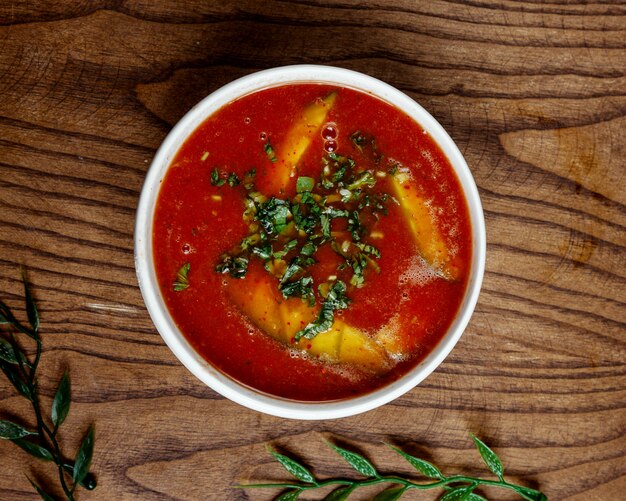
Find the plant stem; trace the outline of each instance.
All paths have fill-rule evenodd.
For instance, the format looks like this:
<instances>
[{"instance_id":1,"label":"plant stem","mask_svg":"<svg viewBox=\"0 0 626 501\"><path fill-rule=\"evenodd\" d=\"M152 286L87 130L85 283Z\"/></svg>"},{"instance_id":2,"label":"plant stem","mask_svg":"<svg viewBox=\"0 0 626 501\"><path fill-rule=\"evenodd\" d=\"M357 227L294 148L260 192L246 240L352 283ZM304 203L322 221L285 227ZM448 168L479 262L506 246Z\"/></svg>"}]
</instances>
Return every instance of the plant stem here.
<instances>
[{"instance_id":1,"label":"plant stem","mask_svg":"<svg viewBox=\"0 0 626 501\"><path fill-rule=\"evenodd\" d=\"M404 486L408 489L425 490L436 488L443 488L450 484L457 484L464 483L475 486L484 485L506 488L518 492L518 486L509 483L505 481L496 481L459 475L455 475L435 482L425 484L416 482L397 476L379 476L374 478L363 480L335 479L331 479L311 484L283 483L252 484L244 485L238 485L237 488L272 488L295 489L302 491L317 489L333 485L339 486L344 485L356 488L370 486L385 483L399 484Z\"/></svg>"},{"instance_id":2,"label":"plant stem","mask_svg":"<svg viewBox=\"0 0 626 501\"><path fill-rule=\"evenodd\" d=\"M32 328L25 327L4 303L0 300L0 324L9 326L8 333L9 339L0 337L5 350L7 342L12 346L13 354L2 353L1 369L20 394L29 400L36 418L36 433L25 429L16 423L8 423L24 431L22 437L15 437L5 433L0 437L9 439L36 458L53 461L57 467L60 485L68 501L74 501L74 491L79 484L89 490L95 489L97 482L89 472L93 451L93 428L81 444L76 462L65 461L57 437L58 428L67 415L71 399L69 381L67 372L63 377L52 402L50 425L46 423L45 415L42 410L36 374L42 355L42 343L39 333L39 316L36 305L30 292L24 273L22 271L28 321ZM29 359L33 357L21 349L16 338L17 333L25 334L37 344L32 365ZM32 485L45 500L50 497L44 490L31 481ZM20 440L24 435L33 435L30 440ZM35 435L38 443L33 443Z\"/></svg>"},{"instance_id":3,"label":"plant stem","mask_svg":"<svg viewBox=\"0 0 626 501\"><path fill-rule=\"evenodd\" d=\"M30 401L36 416L38 434L40 445L49 448L46 440L46 436L51 443L54 450L53 459L58 468L59 478L62 488L69 501L74 501L73 491L69 489L65 479L64 466L64 462L60 448L54 432L52 432L43 419L38 393L36 389L36 371L41 357L42 349L42 344L37 332L35 331L33 336L36 342L36 352L35 359L29 371L27 371L22 358L18 356L18 366L25 382L29 390L30 397ZM12 335L14 343L17 342Z\"/></svg>"},{"instance_id":4,"label":"plant stem","mask_svg":"<svg viewBox=\"0 0 626 501\"><path fill-rule=\"evenodd\" d=\"M34 398L31 402L37 419L37 427L40 432L41 439L43 442L45 436L47 436L53 447L54 452L53 456L55 464L57 465L59 478L63 490L69 501L74 501L73 492L68 486L65 479L64 462L60 447L56 438L56 434L47 426L43 419L40 407L39 398L35 388L34 376L33 380L28 383ZM38 351L40 351L40 342L38 342Z\"/></svg>"}]
</instances>

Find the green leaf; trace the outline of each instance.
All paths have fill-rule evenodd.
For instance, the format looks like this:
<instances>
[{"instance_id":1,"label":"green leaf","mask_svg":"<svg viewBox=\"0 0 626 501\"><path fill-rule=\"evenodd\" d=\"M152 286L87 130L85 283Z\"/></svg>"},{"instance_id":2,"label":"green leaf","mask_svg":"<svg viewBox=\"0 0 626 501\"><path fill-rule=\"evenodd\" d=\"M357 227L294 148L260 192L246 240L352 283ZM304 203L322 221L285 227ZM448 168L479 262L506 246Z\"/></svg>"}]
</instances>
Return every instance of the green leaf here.
<instances>
[{"instance_id":1,"label":"green leaf","mask_svg":"<svg viewBox=\"0 0 626 501\"><path fill-rule=\"evenodd\" d=\"M301 492L300 490L292 490L284 493L275 498L275 501L293 501L297 500Z\"/></svg>"},{"instance_id":2,"label":"green leaf","mask_svg":"<svg viewBox=\"0 0 626 501\"><path fill-rule=\"evenodd\" d=\"M394 501L398 499L403 495L407 487L401 486L399 487L392 487L381 492L376 495L373 499L373 501Z\"/></svg>"},{"instance_id":3,"label":"green leaf","mask_svg":"<svg viewBox=\"0 0 626 501\"><path fill-rule=\"evenodd\" d=\"M173 287L174 291L179 292L184 290L189 287L188 275L190 270L190 263L184 263L178 271L176 279L173 283Z\"/></svg>"},{"instance_id":4,"label":"green leaf","mask_svg":"<svg viewBox=\"0 0 626 501\"><path fill-rule=\"evenodd\" d=\"M0 324L10 324L18 330L23 333L36 340L38 340L38 336L37 333L28 328L24 326L17 320L8 307L0 300Z\"/></svg>"},{"instance_id":5,"label":"green leaf","mask_svg":"<svg viewBox=\"0 0 626 501\"><path fill-rule=\"evenodd\" d=\"M74 484L80 483L86 476L89 470L94 448L94 428L92 426L83 440L79 448L76 458L73 474L73 480Z\"/></svg>"},{"instance_id":6,"label":"green leaf","mask_svg":"<svg viewBox=\"0 0 626 501\"><path fill-rule=\"evenodd\" d=\"M20 374L16 366L10 365L3 361L0 361L1 363L0 365L2 370L9 380L17 390L18 392L32 402L32 398L31 392L29 386L25 383Z\"/></svg>"},{"instance_id":7,"label":"green leaf","mask_svg":"<svg viewBox=\"0 0 626 501\"><path fill-rule=\"evenodd\" d=\"M467 501L487 501L486 498L483 497L475 493L471 493L469 497L468 495Z\"/></svg>"},{"instance_id":8,"label":"green leaf","mask_svg":"<svg viewBox=\"0 0 626 501\"><path fill-rule=\"evenodd\" d=\"M358 472L367 477L377 477L378 473L372 464L362 456L358 454L334 445L332 444L328 444L337 452Z\"/></svg>"},{"instance_id":9,"label":"green leaf","mask_svg":"<svg viewBox=\"0 0 626 501\"><path fill-rule=\"evenodd\" d=\"M406 453L400 449L396 447L390 445L389 447L395 451L403 457L417 470L423 475L430 478L441 480L445 478L438 468L432 464L424 460L415 457Z\"/></svg>"},{"instance_id":10,"label":"green leaf","mask_svg":"<svg viewBox=\"0 0 626 501\"><path fill-rule=\"evenodd\" d=\"M15 319L10 310L1 300L0 303L0 324L13 324L15 320Z\"/></svg>"},{"instance_id":11,"label":"green leaf","mask_svg":"<svg viewBox=\"0 0 626 501\"><path fill-rule=\"evenodd\" d=\"M449 491L441 497L439 501L465 501L469 499L469 497L476 486L472 484L468 486L459 487Z\"/></svg>"},{"instance_id":12,"label":"green leaf","mask_svg":"<svg viewBox=\"0 0 626 501\"><path fill-rule=\"evenodd\" d=\"M19 365L20 360L24 366L31 367L30 363L18 344L13 333L11 333L11 339L9 340L0 337L0 368L13 369L20 378L22 374L18 367L12 367Z\"/></svg>"},{"instance_id":13,"label":"green leaf","mask_svg":"<svg viewBox=\"0 0 626 501\"><path fill-rule=\"evenodd\" d=\"M83 487L88 490L94 490L97 486L97 481L94 475L89 472L85 477L79 484ZM64 469L72 478L74 469L73 465L70 463L66 463L62 465Z\"/></svg>"},{"instance_id":14,"label":"green leaf","mask_svg":"<svg viewBox=\"0 0 626 501\"><path fill-rule=\"evenodd\" d=\"M21 438L17 439L13 439L12 442L24 450L24 451L38 459L46 461L52 461L54 458L51 452L47 449L36 443Z\"/></svg>"},{"instance_id":15,"label":"green leaf","mask_svg":"<svg viewBox=\"0 0 626 501\"><path fill-rule=\"evenodd\" d=\"M29 481L33 487L44 501L55 501L53 497L48 494L40 487L33 481L29 478L27 477Z\"/></svg>"},{"instance_id":16,"label":"green leaf","mask_svg":"<svg viewBox=\"0 0 626 501\"><path fill-rule=\"evenodd\" d=\"M501 462L497 455L485 444L473 434L471 432L470 434L479 452L485 463L488 467L499 479L503 481L503 467Z\"/></svg>"},{"instance_id":17,"label":"green leaf","mask_svg":"<svg viewBox=\"0 0 626 501\"><path fill-rule=\"evenodd\" d=\"M55 430L63 423L70 409L71 397L71 389L69 375L67 371L63 374L52 404L51 417L52 423L54 424Z\"/></svg>"},{"instance_id":18,"label":"green leaf","mask_svg":"<svg viewBox=\"0 0 626 501\"><path fill-rule=\"evenodd\" d=\"M0 420L0 439L10 439L8 440L19 439L31 435L37 435L37 433L30 431L19 425L9 421L5 420Z\"/></svg>"},{"instance_id":19,"label":"green leaf","mask_svg":"<svg viewBox=\"0 0 626 501\"><path fill-rule=\"evenodd\" d=\"M280 464L292 475L297 479L304 482L308 483L315 484L316 482L314 477L309 470L294 460L275 451L271 449L269 451Z\"/></svg>"},{"instance_id":20,"label":"green leaf","mask_svg":"<svg viewBox=\"0 0 626 501\"><path fill-rule=\"evenodd\" d=\"M22 278L24 287L24 291L26 304L26 309L29 322L35 333L37 333L39 329L39 316L37 308L35 302L33 298L27 281L25 275L24 271L22 271Z\"/></svg>"},{"instance_id":21,"label":"green leaf","mask_svg":"<svg viewBox=\"0 0 626 501\"><path fill-rule=\"evenodd\" d=\"M542 493L536 490L521 486L516 486L515 489L520 495L522 497L530 501L547 501L547 497Z\"/></svg>"},{"instance_id":22,"label":"green leaf","mask_svg":"<svg viewBox=\"0 0 626 501\"><path fill-rule=\"evenodd\" d=\"M21 395L32 401L32 397L31 392L29 387L22 377L21 373L18 366L13 364L9 363L0 357L0 368L4 373L5 375Z\"/></svg>"},{"instance_id":23,"label":"green leaf","mask_svg":"<svg viewBox=\"0 0 626 501\"><path fill-rule=\"evenodd\" d=\"M5 339L0 338L0 359L12 364L18 364L18 361L15 355L14 349L10 342Z\"/></svg>"},{"instance_id":24,"label":"green leaf","mask_svg":"<svg viewBox=\"0 0 626 501\"><path fill-rule=\"evenodd\" d=\"M337 489L333 491L326 496L323 501L345 501L356 487L352 486L345 486Z\"/></svg>"}]
</instances>

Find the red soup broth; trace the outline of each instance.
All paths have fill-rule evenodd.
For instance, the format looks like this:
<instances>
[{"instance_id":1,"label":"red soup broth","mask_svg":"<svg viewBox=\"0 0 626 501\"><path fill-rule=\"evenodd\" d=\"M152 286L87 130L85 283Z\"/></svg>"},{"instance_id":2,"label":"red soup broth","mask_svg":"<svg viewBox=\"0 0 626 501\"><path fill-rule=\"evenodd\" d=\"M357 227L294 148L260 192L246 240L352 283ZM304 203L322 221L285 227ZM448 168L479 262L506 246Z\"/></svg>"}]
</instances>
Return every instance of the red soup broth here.
<instances>
[{"instance_id":1,"label":"red soup broth","mask_svg":"<svg viewBox=\"0 0 626 501\"><path fill-rule=\"evenodd\" d=\"M257 91L227 104L204 121L185 142L171 164L162 183L154 215L153 250L156 272L164 300L177 326L198 353L226 375L258 391L285 398L304 401L330 401L369 393L403 376L431 352L445 334L457 314L466 289L471 259L471 230L467 206L459 182L447 158L421 126L403 112L373 96L352 89L315 84L293 84ZM376 220L362 240L380 250L379 270L368 267L362 288L348 287L349 307L335 313L335 319L365 335L379 348L378 333L388 330L395 336L395 350L378 369L307 353L306 346L285 342L267 333L263 322L236 303L228 293L229 284L236 280L253 291L259 280L268 280L262 261L251 257L247 277L238 279L215 271L222 255L235 247L250 231L242 216L246 194L244 186L215 185L210 176L217 166L221 178L234 172L241 181L251 168L256 169L255 191L287 199L295 195L297 177L306 175L319 180L328 149L354 160L355 170L375 172L374 192L392 194L386 204L388 213ZM411 232L406 213L390 186L399 171L404 182L402 189L418 194L455 272L450 276L422 257L417 237ZM289 152L284 152L291 131L307 119L303 113L313 102L326 108L323 124L304 129L309 136L304 151L294 164ZM341 257L326 243L313 256L317 262L309 269L316 287L334 271ZM189 262L188 289L175 291L173 285L179 268ZM270 276L276 292L264 300L282 303L277 278ZM277 191L276 180L286 167L292 173ZM336 271L336 275L349 284L351 269ZM274 162L264 146L269 142L273 148ZM341 231L341 221L334 220L332 229ZM318 311L322 299L316 291L317 301L313 311ZM330 105L323 101L332 94L335 100Z\"/></svg>"}]
</instances>

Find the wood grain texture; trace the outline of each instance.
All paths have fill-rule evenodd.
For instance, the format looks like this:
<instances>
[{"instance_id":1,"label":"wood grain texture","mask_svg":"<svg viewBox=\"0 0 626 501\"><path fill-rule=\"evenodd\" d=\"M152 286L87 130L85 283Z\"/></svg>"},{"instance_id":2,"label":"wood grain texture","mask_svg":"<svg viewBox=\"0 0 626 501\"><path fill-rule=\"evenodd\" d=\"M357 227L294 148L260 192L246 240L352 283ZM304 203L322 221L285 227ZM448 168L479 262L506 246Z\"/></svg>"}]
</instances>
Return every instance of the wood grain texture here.
<instances>
[{"instance_id":1,"label":"wood grain texture","mask_svg":"<svg viewBox=\"0 0 626 501\"><path fill-rule=\"evenodd\" d=\"M282 477L264 450L268 442L300 457L321 476L350 473L321 441L326 436L368 453L382 469L408 471L382 444L383 440L402 445L452 472L485 473L467 435L472 430L495 448L513 479L543 490L552 499L624 500L626 479L626 5L623 1L532 0L224 1L181 0L164 2L146 0L38 1L5 0L0 3L0 289L8 304L21 310L20 264L27 266L40 305L45 349L40 385L48 403L64 367L71 368L74 403L61 439L72 452L91 421L97 423L94 471L101 485L93 493L81 492L80 499L215 500L270 499L270 492L233 489L234 483ZM136 203L149 162L170 128L196 101L230 80L263 68L296 63L323 63L362 71L398 87L423 105L445 126L464 154L479 186L488 226L488 257L484 286L470 326L448 359L420 386L387 406L352 418L321 422L287 421L240 408L202 385L177 362L154 328L145 309L134 275L132 236ZM36 499L23 473L45 481L53 477L50 467L34 463L11 443L0 443L0 500ZM5 381L0 386L0 418L28 410ZM503 493L486 491L496 499L511 499Z\"/></svg>"}]
</instances>

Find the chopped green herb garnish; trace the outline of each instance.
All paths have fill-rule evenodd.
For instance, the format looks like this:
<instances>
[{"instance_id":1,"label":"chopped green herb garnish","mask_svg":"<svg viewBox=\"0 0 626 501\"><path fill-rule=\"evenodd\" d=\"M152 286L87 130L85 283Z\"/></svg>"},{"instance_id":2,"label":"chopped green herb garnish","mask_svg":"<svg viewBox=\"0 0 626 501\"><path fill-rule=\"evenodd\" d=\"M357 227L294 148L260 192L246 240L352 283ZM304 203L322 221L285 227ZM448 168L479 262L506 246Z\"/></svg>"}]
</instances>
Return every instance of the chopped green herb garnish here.
<instances>
[{"instance_id":1,"label":"chopped green herb garnish","mask_svg":"<svg viewBox=\"0 0 626 501\"><path fill-rule=\"evenodd\" d=\"M286 299L290 297L298 297L307 302L309 306L313 306L315 303L315 297L313 289L313 278L309 276L306 276L292 282L287 283L281 288L281 292L284 298Z\"/></svg>"},{"instance_id":2,"label":"chopped green herb garnish","mask_svg":"<svg viewBox=\"0 0 626 501\"><path fill-rule=\"evenodd\" d=\"M255 170L247 172L241 181L233 173L224 180L216 169L211 180L228 182L231 187L243 182L245 191L243 219L250 231L231 252L224 254L215 269L220 273L227 273L236 278L246 277L250 259L260 259L265 269L277 280L278 288L285 299L297 296L312 307L318 297L323 303L317 319L299 332L295 338L310 338L331 328L334 320L334 312L348 307L347 289L363 287L368 270L381 271L375 260L380 257L380 250L364 241L371 230L371 222L379 218L378 212L384 213L389 195L371 190L377 183L372 171L360 171L353 159L332 152L323 158L322 173L319 180L302 175L296 179L296 195L291 198L267 197L254 189ZM329 244L342 258L335 271L341 276L331 274L328 282L316 288L309 269L317 262L313 257L320 247ZM264 147L269 159L276 159L269 141Z\"/></svg>"},{"instance_id":3,"label":"chopped green herb garnish","mask_svg":"<svg viewBox=\"0 0 626 501\"><path fill-rule=\"evenodd\" d=\"M282 250L273 253L273 257L281 259L287 255L291 250L295 249L298 244L298 241L294 239L288 242L287 243Z\"/></svg>"},{"instance_id":4,"label":"chopped green herb garnish","mask_svg":"<svg viewBox=\"0 0 626 501\"><path fill-rule=\"evenodd\" d=\"M256 176L256 169L254 169L254 168L249 171L245 173L243 181L245 190L248 191L252 191L254 188L254 180Z\"/></svg>"},{"instance_id":5,"label":"chopped green herb garnish","mask_svg":"<svg viewBox=\"0 0 626 501\"><path fill-rule=\"evenodd\" d=\"M360 221L360 216L358 211L353 211L351 216L348 220L348 231L350 231L353 239L356 242L360 241L365 232L365 228L362 225Z\"/></svg>"},{"instance_id":6,"label":"chopped green herb garnish","mask_svg":"<svg viewBox=\"0 0 626 501\"><path fill-rule=\"evenodd\" d=\"M256 218L262 226L264 231L269 235L278 235L286 228L288 218L292 217L289 207L289 203L288 201L272 197L259 205L257 208Z\"/></svg>"},{"instance_id":7,"label":"chopped green herb garnish","mask_svg":"<svg viewBox=\"0 0 626 501\"><path fill-rule=\"evenodd\" d=\"M380 165L385 157L383 153L378 150L376 139L373 135L367 135L358 130L350 134L350 138L356 149L357 149L362 153L366 153L376 165Z\"/></svg>"},{"instance_id":8,"label":"chopped green herb garnish","mask_svg":"<svg viewBox=\"0 0 626 501\"><path fill-rule=\"evenodd\" d=\"M297 180L296 185L296 189L298 193L306 192L310 192L313 190L315 183L314 179L310 177L300 176Z\"/></svg>"},{"instance_id":9,"label":"chopped green herb garnish","mask_svg":"<svg viewBox=\"0 0 626 501\"><path fill-rule=\"evenodd\" d=\"M240 180L236 174L234 173L230 173L227 179L228 186L232 187L236 186L240 184Z\"/></svg>"},{"instance_id":10,"label":"chopped green herb garnish","mask_svg":"<svg viewBox=\"0 0 626 501\"><path fill-rule=\"evenodd\" d=\"M320 183L324 189L331 189L337 184L342 185L342 182L348 170L354 169L355 165L354 161L350 158L331 152L328 154L328 158L323 159L323 166L322 177Z\"/></svg>"},{"instance_id":11,"label":"chopped green herb garnish","mask_svg":"<svg viewBox=\"0 0 626 501\"><path fill-rule=\"evenodd\" d=\"M252 248L252 253L260 258L265 261L269 260L273 256L272 247L268 242L266 244Z\"/></svg>"},{"instance_id":12,"label":"chopped green herb garnish","mask_svg":"<svg viewBox=\"0 0 626 501\"><path fill-rule=\"evenodd\" d=\"M280 281L279 288L281 288L292 278L303 272L306 267L310 266L315 263L315 259L308 257L304 257L296 256L290 263Z\"/></svg>"},{"instance_id":13,"label":"chopped green herb garnish","mask_svg":"<svg viewBox=\"0 0 626 501\"><path fill-rule=\"evenodd\" d=\"M320 221L322 233L325 239L330 239L331 235L330 218L327 214L322 214L320 217Z\"/></svg>"},{"instance_id":14,"label":"chopped green herb garnish","mask_svg":"<svg viewBox=\"0 0 626 501\"><path fill-rule=\"evenodd\" d=\"M360 211L361 210L366 207L371 207L373 212L380 212L386 215L388 211L386 204L388 200L392 200L397 203L397 200L386 193L382 194L364 195L360 200L357 207Z\"/></svg>"},{"instance_id":15,"label":"chopped green herb garnish","mask_svg":"<svg viewBox=\"0 0 626 501\"><path fill-rule=\"evenodd\" d=\"M362 287L365 281L364 272L367 266L367 260L364 254L360 253L354 256L350 259L348 264L353 268L353 274L350 281L351 285L358 288Z\"/></svg>"},{"instance_id":16,"label":"chopped green herb garnish","mask_svg":"<svg viewBox=\"0 0 626 501\"><path fill-rule=\"evenodd\" d=\"M219 171L217 167L215 167L211 173L211 184L218 187L223 185L226 183L226 179L220 177Z\"/></svg>"},{"instance_id":17,"label":"chopped green herb garnish","mask_svg":"<svg viewBox=\"0 0 626 501\"><path fill-rule=\"evenodd\" d=\"M325 299L317 319L313 322L308 324L305 328L296 333L295 340L297 341L303 337L308 339L312 339L317 335L330 330L334 322L334 312L340 310L347 308L350 301L346 294L346 287L345 283L341 281L337 281L331 286Z\"/></svg>"},{"instance_id":18,"label":"chopped green herb garnish","mask_svg":"<svg viewBox=\"0 0 626 501\"><path fill-rule=\"evenodd\" d=\"M190 270L190 263L185 263L180 268L177 273L176 279L173 284L173 289L177 292L185 290L189 287L188 275Z\"/></svg>"},{"instance_id":19,"label":"chopped green herb garnish","mask_svg":"<svg viewBox=\"0 0 626 501\"><path fill-rule=\"evenodd\" d=\"M302 246L300 253L303 255L308 256L312 256L315 252L317 249L317 247L313 242L309 241L307 243Z\"/></svg>"},{"instance_id":20,"label":"chopped green herb garnish","mask_svg":"<svg viewBox=\"0 0 626 501\"><path fill-rule=\"evenodd\" d=\"M273 163L277 162L279 160L278 159L272 146L269 140L269 138L267 142L264 146L264 150L269 160Z\"/></svg>"},{"instance_id":21,"label":"chopped green herb garnish","mask_svg":"<svg viewBox=\"0 0 626 501\"><path fill-rule=\"evenodd\" d=\"M240 184L240 180L238 176L233 172L227 175L222 176L220 175L218 167L215 167L211 173L211 179L210 177L211 184L215 186L220 187L227 183L230 187L234 187Z\"/></svg>"},{"instance_id":22,"label":"chopped green herb garnish","mask_svg":"<svg viewBox=\"0 0 626 501\"><path fill-rule=\"evenodd\" d=\"M373 246L368 244L365 244L358 242L354 244L363 252L378 259L381 255L380 250Z\"/></svg>"},{"instance_id":23,"label":"chopped green herb garnish","mask_svg":"<svg viewBox=\"0 0 626 501\"><path fill-rule=\"evenodd\" d=\"M358 130L351 134L350 139L358 150L362 152L363 150L363 144L364 146L367 140L365 136L361 134L362 133Z\"/></svg>"},{"instance_id":24,"label":"chopped green herb garnish","mask_svg":"<svg viewBox=\"0 0 626 501\"><path fill-rule=\"evenodd\" d=\"M242 240L240 245L242 250L245 250L257 244L261 239L260 235L257 233L246 236L243 240Z\"/></svg>"},{"instance_id":25,"label":"chopped green herb garnish","mask_svg":"<svg viewBox=\"0 0 626 501\"><path fill-rule=\"evenodd\" d=\"M353 190L362 188L365 186L372 187L375 185L376 181L373 175L370 171L366 171L361 173L357 178L345 187L349 190Z\"/></svg>"},{"instance_id":26,"label":"chopped green herb garnish","mask_svg":"<svg viewBox=\"0 0 626 501\"><path fill-rule=\"evenodd\" d=\"M215 268L218 273L228 273L235 278L244 278L247 272L247 268L249 263L249 258L243 255L237 256L224 255L221 262Z\"/></svg>"},{"instance_id":27,"label":"chopped green herb garnish","mask_svg":"<svg viewBox=\"0 0 626 501\"><path fill-rule=\"evenodd\" d=\"M336 209L335 207L329 206L323 210L323 214L333 219L338 218L346 218L350 215L349 211L341 209Z\"/></svg>"}]
</instances>

